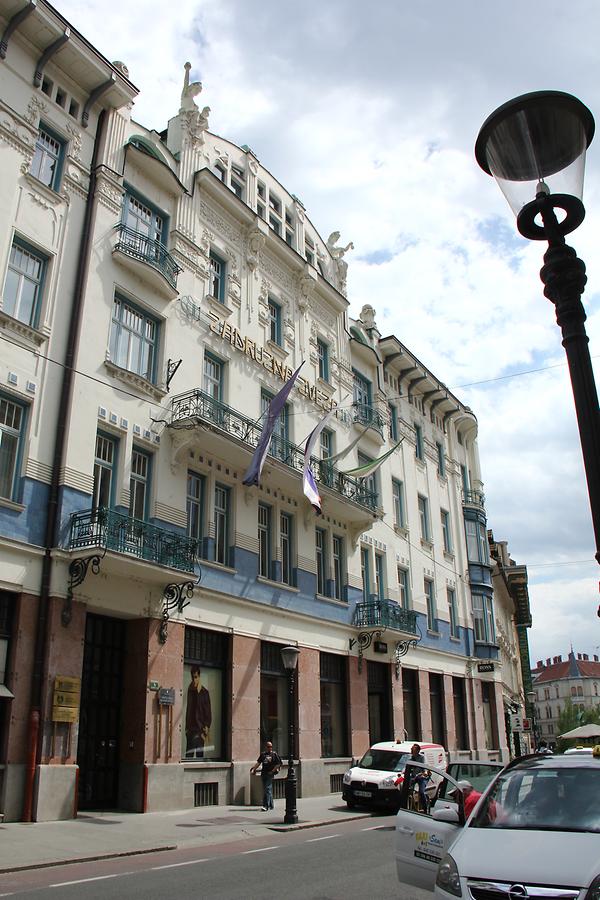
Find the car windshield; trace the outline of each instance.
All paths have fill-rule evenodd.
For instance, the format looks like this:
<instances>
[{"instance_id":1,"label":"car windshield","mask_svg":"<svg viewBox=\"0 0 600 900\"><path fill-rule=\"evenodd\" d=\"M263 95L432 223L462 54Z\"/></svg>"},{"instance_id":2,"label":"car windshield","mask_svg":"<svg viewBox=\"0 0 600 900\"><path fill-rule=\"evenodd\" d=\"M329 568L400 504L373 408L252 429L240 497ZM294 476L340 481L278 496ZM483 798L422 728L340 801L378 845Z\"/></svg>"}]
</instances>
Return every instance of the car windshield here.
<instances>
[{"instance_id":1,"label":"car windshield","mask_svg":"<svg viewBox=\"0 0 600 900\"><path fill-rule=\"evenodd\" d=\"M516 767L501 775L469 824L471 827L522 830L538 830L588 832L600 833L600 769L583 768L520 768Z\"/></svg>"},{"instance_id":2,"label":"car windshield","mask_svg":"<svg viewBox=\"0 0 600 900\"><path fill-rule=\"evenodd\" d=\"M392 750L372 749L367 751L358 764L359 768L395 772L399 772L403 770L409 757L409 753L400 753Z\"/></svg>"}]
</instances>

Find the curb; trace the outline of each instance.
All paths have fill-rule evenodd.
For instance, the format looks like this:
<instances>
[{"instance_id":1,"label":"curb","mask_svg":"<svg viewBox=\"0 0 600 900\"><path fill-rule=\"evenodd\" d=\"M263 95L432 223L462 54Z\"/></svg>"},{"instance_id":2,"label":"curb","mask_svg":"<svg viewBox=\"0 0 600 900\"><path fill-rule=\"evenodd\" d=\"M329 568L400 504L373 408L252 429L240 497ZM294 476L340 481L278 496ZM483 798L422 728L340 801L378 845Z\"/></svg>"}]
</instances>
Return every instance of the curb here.
<instances>
[{"instance_id":1,"label":"curb","mask_svg":"<svg viewBox=\"0 0 600 900\"><path fill-rule=\"evenodd\" d=\"M157 852L176 850L178 845L162 845L143 849L137 849L126 851L119 851L104 853L100 853L89 856L42 862L33 862L28 864L12 867L4 867L0 868L0 874L6 874L20 872L29 870L64 866L107 859L120 858Z\"/></svg>"},{"instance_id":2,"label":"curb","mask_svg":"<svg viewBox=\"0 0 600 900\"><path fill-rule=\"evenodd\" d=\"M270 830L278 832L286 832L329 825L334 825L341 822L354 821L358 819L371 818L369 814L359 814L331 820L324 820L305 822L300 822L292 824L285 824L280 826L276 825L271 825L267 826Z\"/></svg>"}]
</instances>

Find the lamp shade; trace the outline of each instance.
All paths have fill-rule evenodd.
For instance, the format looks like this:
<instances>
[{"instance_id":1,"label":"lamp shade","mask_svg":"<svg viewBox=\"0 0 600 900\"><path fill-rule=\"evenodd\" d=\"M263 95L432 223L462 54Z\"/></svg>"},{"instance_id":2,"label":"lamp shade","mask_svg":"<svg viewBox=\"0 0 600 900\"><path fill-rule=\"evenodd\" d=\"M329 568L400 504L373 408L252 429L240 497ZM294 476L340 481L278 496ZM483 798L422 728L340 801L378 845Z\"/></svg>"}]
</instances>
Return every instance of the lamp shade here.
<instances>
[{"instance_id":1,"label":"lamp shade","mask_svg":"<svg viewBox=\"0 0 600 900\"><path fill-rule=\"evenodd\" d=\"M523 95L508 102L491 114L481 128L475 146L476 159L483 170L494 177L505 195L515 215L540 192L575 196L580 200L582 195L586 151L593 137L595 128L593 116L587 107L572 95L555 91L541 91Z\"/></svg>"},{"instance_id":2,"label":"lamp shade","mask_svg":"<svg viewBox=\"0 0 600 900\"><path fill-rule=\"evenodd\" d=\"M299 653L298 647L294 646L288 646L281 648L281 654L284 667L287 671L292 671L296 669Z\"/></svg>"}]
</instances>

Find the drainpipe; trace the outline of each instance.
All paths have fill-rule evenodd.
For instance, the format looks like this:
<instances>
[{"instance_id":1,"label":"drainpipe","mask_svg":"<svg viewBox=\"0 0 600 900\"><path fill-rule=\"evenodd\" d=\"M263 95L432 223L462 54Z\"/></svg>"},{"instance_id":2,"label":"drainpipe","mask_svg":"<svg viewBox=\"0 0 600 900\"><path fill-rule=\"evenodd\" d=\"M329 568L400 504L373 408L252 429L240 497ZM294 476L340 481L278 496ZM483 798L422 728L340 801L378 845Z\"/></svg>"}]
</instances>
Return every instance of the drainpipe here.
<instances>
[{"instance_id":1,"label":"drainpipe","mask_svg":"<svg viewBox=\"0 0 600 900\"><path fill-rule=\"evenodd\" d=\"M60 522L59 498L60 488L59 483L67 435L67 412L71 406L74 374L73 366L79 341L84 293L89 267L91 244L96 208L96 172L100 144L103 136L107 110L103 109L99 115L90 170L90 179L80 244L63 371L58 415L56 429L50 488L47 509L45 540L45 553L43 559L35 643L27 740L27 753L22 822L32 822L33 792L36 768L39 763L42 742L41 715L43 676L43 668L46 657L48 637L48 610L52 564L52 550L57 544Z\"/></svg>"}]
</instances>

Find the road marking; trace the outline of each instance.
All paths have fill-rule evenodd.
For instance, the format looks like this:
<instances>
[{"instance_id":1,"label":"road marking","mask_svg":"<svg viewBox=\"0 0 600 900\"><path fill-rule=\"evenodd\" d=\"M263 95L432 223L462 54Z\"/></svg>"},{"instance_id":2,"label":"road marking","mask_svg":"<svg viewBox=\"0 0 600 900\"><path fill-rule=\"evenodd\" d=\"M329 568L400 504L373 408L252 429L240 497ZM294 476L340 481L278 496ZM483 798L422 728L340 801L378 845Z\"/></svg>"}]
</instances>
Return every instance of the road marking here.
<instances>
[{"instance_id":1,"label":"road marking","mask_svg":"<svg viewBox=\"0 0 600 900\"><path fill-rule=\"evenodd\" d=\"M339 834L333 834L331 835L323 836L318 838L310 839L309 839L304 842L308 843L322 841L327 840L332 838L336 838L342 836Z\"/></svg>"},{"instance_id":2,"label":"road marking","mask_svg":"<svg viewBox=\"0 0 600 900\"><path fill-rule=\"evenodd\" d=\"M157 871L166 869L170 869L178 867L193 865L204 862L210 861L215 858L204 858L200 859L165 865L151 868L150 871Z\"/></svg>"},{"instance_id":3,"label":"road marking","mask_svg":"<svg viewBox=\"0 0 600 900\"><path fill-rule=\"evenodd\" d=\"M389 826L385 826L381 825L382 826L373 826L361 829L363 831L383 830L384 829L388 827Z\"/></svg>"},{"instance_id":4,"label":"road marking","mask_svg":"<svg viewBox=\"0 0 600 900\"><path fill-rule=\"evenodd\" d=\"M50 888L55 888L98 881L112 878L121 877L126 874L134 874L131 872L127 873L115 873L102 876L90 877L89 878L53 884L49 885Z\"/></svg>"},{"instance_id":5,"label":"road marking","mask_svg":"<svg viewBox=\"0 0 600 900\"><path fill-rule=\"evenodd\" d=\"M260 853L266 851L275 849L279 849L279 846L272 846L268 847L260 848L248 851L244 851L241 855L247 855L255 853Z\"/></svg>"}]
</instances>

